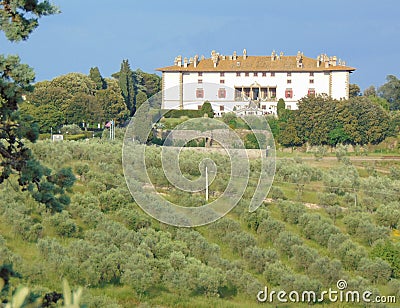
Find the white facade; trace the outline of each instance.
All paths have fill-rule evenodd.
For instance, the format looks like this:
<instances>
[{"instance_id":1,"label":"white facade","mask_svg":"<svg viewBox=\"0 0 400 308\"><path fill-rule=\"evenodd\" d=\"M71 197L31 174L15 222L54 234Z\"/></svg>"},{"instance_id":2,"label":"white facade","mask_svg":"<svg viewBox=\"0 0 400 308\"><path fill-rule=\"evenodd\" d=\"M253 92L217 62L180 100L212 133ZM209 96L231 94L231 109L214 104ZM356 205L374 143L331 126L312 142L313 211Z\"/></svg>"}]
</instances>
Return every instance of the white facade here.
<instances>
[{"instance_id":1,"label":"white facade","mask_svg":"<svg viewBox=\"0 0 400 308\"><path fill-rule=\"evenodd\" d=\"M295 56L278 56L273 52L271 57L263 56L247 56L245 49L243 56L237 57L235 53L231 56L221 56L213 51L212 58L199 60L196 56L188 61L186 57L183 65L181 56L175 59L175 65L159 69L163 75L163 86L162 109L199 109L206 100L212 104L216 116L220 116L227 112L239 109L243 106L247 106L250 100L257 103L263 114L276 113L276 104L280 98L284 99L287 109L297 109L297 101L308 95L324 94L336 99L348 99L349 83L349 74L355 69L347 66L341 61L337 64L336 56L329 58L325 55L318 56L317 60L305 57L299 53Z\"/></svg>"}]
</instances>

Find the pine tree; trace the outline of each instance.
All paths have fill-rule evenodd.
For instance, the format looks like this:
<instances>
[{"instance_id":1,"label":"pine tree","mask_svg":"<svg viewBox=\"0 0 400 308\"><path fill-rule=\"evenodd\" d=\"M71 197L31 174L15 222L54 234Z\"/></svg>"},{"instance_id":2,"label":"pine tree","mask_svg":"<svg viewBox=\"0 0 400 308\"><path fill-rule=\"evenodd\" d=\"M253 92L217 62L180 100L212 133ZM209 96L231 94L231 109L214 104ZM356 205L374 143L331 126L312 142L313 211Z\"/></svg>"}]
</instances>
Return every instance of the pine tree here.
<instances>
[{"instance_id":1,"label":"pine tree","mask_svg":"<svg viewBox=\"0 0 400 308\"><path fill-rule=\"evenodd\" d=\"M18 183L24 190L28 190L36 200L43 203L52 210L60 211L64 205L69 204L69 198L64 193L64 189L72 186L75 178L70 169L63 169L52 175L51 170L41 165L34 157L31 151L24 143L24 138L34 143L38 137L38 129L36 125L29 125L27 119L22 119L17 106L22 100L22 96L32 90L31 83L35 77L32 68L25 64L21 64L18 56L8 56L0 55L0 184L10 178L13 174L17 174ZM7 38L11 41L18 41L27 39L29 35L38 25L38 17L57 13L58 9L52 5L48 1L40 2L36 0L5 0L0 3L0 31L4 31Z\"/></svg>"},{"instance_id":2,"label":"pine tree","mask_svg":"<svg viewBox=\"0 0 400 308\"><path fill-rule=\"evenodd\" d=\"M106 88L106 84L105 81L101 75L98 67L92 67L90 70L89 75L90 79L96 84L96 89L99 90L104 89Z\"/></svg>"}]
</instances>

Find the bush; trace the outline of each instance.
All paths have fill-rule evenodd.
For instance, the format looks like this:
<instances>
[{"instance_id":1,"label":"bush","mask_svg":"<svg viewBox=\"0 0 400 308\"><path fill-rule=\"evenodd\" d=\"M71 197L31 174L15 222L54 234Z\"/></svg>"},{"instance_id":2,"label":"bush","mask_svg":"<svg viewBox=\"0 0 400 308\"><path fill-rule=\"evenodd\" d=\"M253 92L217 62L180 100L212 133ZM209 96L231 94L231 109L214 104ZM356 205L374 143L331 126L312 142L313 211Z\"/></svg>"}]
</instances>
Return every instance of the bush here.
<instances>
[{"instance_id":1,"label":"bush","mask_svg":"<svg viewBox=\"0 0 400 308\"><path fill-rule=\"evenodd\" d=\"M68 133L68 135L74 135L81 134L82 132L81 128L77 125L76 124L72 124L70 125L65 125L61 127L60 132L64 135Z\"/></svg>"},{"instance_id":2,"label":"bush","mask_svg":"<svg viewBox=\"0 0 400 308\"><path fill-rule=\"evenodd\" d=\"M178 118L178 119L182 117L195 118L199 118L203 116L203 114L201 110L170 110L163 116L166 118Z\"/></svg>"},{"instance_id":3,"label":"bush","mask_svg":"<svg viewBox=\"0 0 400 308\"><path fill-rule=\"evenodd\" d=\"M222 121L226 124L231 128L233 129L237 128L237 117L235 113L233 112L227 112L229 113L225 113L222 117Z\"/></svg>"},{"instance_id":4,"label":"bush","mask_svg":"<svg viewBox=\"0 0 400 308\"><path fill-rule=\"evenodd\" d=\"M277 199L286 200L287 198L281 188L273 186L272 186L270 191L269 194L271 198L277 200Z\"/></svg>"},{"instance_id":5,"label":"bush","mask_svg":"<svg viewBox=\"0 0 400 308\"><path fill-rule=\"evenodd\" d=\"M65 137L65 140L75 141L85 139L87 138L85 134L70 135L68 134L63 136Z\"/></svg>"},{"instance_id":6,"label":"bush","mask_svg":"<svg viewBox=\"0 0 400 308\"><path fill-rule=\"evenodd\" d=\"M47 219L48 222L54 227L57 234L63 237L73 237L77 235L79 231L79 227L78 227L73 219L71 219L69 213L66 211L62 211L61 213L57 213Z\"/></svg>"}]
</instances>

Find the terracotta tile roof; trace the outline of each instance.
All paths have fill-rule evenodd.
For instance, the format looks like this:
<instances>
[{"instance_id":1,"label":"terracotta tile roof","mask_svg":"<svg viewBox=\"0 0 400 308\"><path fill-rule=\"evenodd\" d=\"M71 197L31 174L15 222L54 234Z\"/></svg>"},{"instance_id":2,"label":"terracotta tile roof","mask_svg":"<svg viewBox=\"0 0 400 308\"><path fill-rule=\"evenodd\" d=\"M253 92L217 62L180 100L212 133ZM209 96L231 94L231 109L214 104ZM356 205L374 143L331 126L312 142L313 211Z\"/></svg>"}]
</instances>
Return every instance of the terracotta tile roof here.
<instances>
[{"instance_id":1,"label":"terracotta tile roof","mask_svg":"<svg viewBox=\"0 0 400 308\"><path fill-rule=\"evenodd\" d=\"M356 69L348 66L338 65L335 66L331 65L326 68L324 62L321 63L320 67L317 67L317 60L315 59L303 56L302 59L303 66L298 69L296 62L296 56L282 56L278 59L271 61L271 56L248 56L245 60L242 56L238 56L236 60L230 60L227 55L224 61L220 55L216 68L211 58L204 59L199 61L196 68L192 62L185 68L182 62L182 66L174 65L156 69L159 71L174 72L172 71L183 72L227 72L231 71L244 72L254 72L271 71L280 72L323 71L353 71Z\"/></svg>"}]
</instances>

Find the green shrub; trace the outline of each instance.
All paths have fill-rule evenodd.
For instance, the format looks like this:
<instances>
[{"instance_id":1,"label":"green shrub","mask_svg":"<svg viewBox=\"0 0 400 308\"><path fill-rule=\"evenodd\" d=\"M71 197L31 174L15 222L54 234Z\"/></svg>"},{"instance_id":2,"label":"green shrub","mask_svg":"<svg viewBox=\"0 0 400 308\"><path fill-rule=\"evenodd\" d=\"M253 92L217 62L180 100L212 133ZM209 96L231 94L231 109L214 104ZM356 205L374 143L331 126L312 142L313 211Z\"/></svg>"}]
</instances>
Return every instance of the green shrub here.
<instances>
[{"instance_id":1,"label":"green shrub","mask_svg":"<svg viewBox=\"0 0 400 308\"><path fill-rule=\"evenodd\" d=\"M65 140L69 140L74 141L79 140L86 139L86 135L84 134L71 135L67 134L69 135L64 135Z\"/></svg>"}]
</instances>

